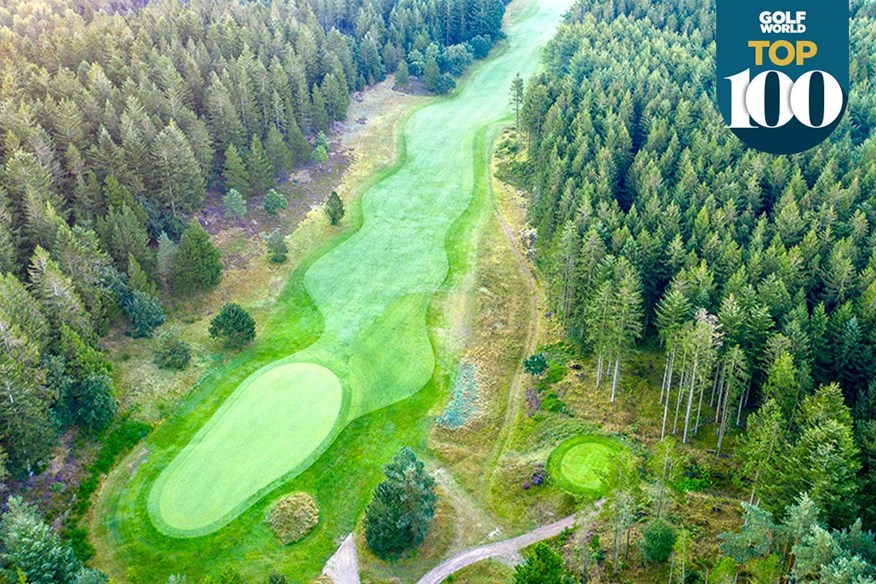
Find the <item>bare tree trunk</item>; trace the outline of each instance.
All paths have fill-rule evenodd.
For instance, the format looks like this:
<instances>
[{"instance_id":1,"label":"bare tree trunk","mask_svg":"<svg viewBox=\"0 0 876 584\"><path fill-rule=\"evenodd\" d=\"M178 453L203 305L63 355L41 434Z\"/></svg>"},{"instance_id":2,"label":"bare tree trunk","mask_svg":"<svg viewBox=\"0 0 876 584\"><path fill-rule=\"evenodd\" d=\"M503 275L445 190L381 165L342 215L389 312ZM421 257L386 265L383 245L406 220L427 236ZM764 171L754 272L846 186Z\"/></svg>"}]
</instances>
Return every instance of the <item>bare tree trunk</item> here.
<instances>
[{"instance_id":1,"label":"bare tree trunk","mask_svg":"<svg viewBox=\"0 0 876 584\"><path fill-rule=\"evenodd\" d=\"M614 364L614 372L613 376L612 389L610 401L614 404L615 400L617 387L619 372L619 361L620 357L618 353L615 359Z\"/></svg>"},{"instance_id":2,"label":"bare tree trunk","mask_svg":"<svg viewBox=\"0 0 876 584\"><path fill-rule=\"evenodd\" d=\"M692 372L690 378L690 387L686 411L684 431L683 436L683 444L687 444L690 417L692 409L693 399L697 382L698 354L698 350L694 356Z\"/></svg>"},{"instance_id":3,"label":"bare tree trunk","mask_svg":"<svg viewBox=\"0 0 876 584\"><path fill-rule=\"evenodd\" d=\"M598 355L597 370L596 383L596 387L598 390L601 380L602 376L603 356L601 353Z\"/></svg>"}]
</instances>

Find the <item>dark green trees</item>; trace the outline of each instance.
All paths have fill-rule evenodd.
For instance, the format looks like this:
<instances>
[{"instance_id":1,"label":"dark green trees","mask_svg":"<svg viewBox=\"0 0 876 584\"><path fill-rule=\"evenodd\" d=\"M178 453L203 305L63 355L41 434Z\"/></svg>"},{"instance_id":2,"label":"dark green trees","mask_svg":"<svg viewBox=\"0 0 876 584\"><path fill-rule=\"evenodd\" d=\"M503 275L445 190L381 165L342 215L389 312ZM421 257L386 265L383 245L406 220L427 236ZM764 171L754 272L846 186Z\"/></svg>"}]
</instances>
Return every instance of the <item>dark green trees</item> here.
<instances>
[{"instance_id":1,"label":"dark green trees","mask_svg":"<svg viewBox=\"0 0 876 584\"><path fill-rule=\"evenodd\" d=\"M536 545L526 557L525 562L515 567L514 584L560 584L564 582L565 571L562 557L548 545L542 542ZM569 581L575 582L570 577Z\"/></svg>"},{"instance_id":2,"label":"dark green trees","mask_svg":"<svg viewBox=\"0 0 876 584\"><path fill-rule=\"evenodd\" d=\"M223 182L227 191L235 190L241 193L250 193L250 179L249 174L239 153L234 144L229 144L225 151L225 161L222 173Z\"/></svg>"},{"instance_id":3,"label":"dark green trees","mask_svg":"<svg viewBox=\"0 0 876 584\"><path fill-rule=\"evenodd\" d=\"M46 584L58 582L76 582L80 564L69 545L61 541L60 537L43 520L35 508L25 502L19 497L12 497L0 523L0 541L3 545L0 549L0 562L8 582L19 582L19 571L25 576L27 583Z\"/></svg>"},{"instance_id":4,"label":"dark green trees","mask_svg":"<svg viewBox=\"0 0 876 584\"><path fill-rule=\"evenodd\" d=\"M184 232L173 259L172 268L172 279L174 292L182 295L209 290L213 288L218 284L221 274L222 267L219 261L219 251L211 242L210 237L197 220L193 220Z\"/></svg>"},{"instance_id":5,"label":"dark green trees","mask_svg":"<svg viewBox=\"0 0 876 584\"><path fill-rule=\"evenodd\" d=\"M325 205L324 210L327 217L331 225L338 225L345 214L345 209L343 203L336 191L332 191Z\"/></svg>"},{"instance_id":6,"label":"dark green trees","mask_svg":"<svg viewBox=\"0 0 876 584\"><path fill-rule=\"evenodd\" d=\"M436 498L434 492L435 480L425 472L424 466L411 449L406 447L397 453L392 462L384 468L385 480L378 485L366 510L365 525L366 540L370 549L383 558L391 558L416 547L423 541L434 514Z\"/></svg>"},{"instance_id":7,"label":"dark green trees","mask_svg":"<svg viewBox=\"0 0 876 584\"><path fill-rule=\"evenodd\" d=\"M237 349L241 348L253 340L256 334L255 322L248 312L235 303L230 303L223 306L219 313L210 322L209 333L212 338L223 340L226 347Z\"/></svg>"}]
</instances>

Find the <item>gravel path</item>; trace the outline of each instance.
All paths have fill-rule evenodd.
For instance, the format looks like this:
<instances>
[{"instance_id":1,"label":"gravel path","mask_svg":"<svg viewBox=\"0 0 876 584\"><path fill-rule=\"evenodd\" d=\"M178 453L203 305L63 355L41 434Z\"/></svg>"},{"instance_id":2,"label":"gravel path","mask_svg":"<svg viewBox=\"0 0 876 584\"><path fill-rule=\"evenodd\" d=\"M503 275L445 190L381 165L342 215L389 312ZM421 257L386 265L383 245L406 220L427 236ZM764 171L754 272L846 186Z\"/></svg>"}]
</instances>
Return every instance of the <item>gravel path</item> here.
<instances>
[{"instance_id":1,"label":"gravel path","mask_svg":"<svg viewBox=\"0 0 876 584\"><path fill-rule=\"evenodd\" d=\"M479 561L491 558L500 558L514 556L522 549L540 541L556 536L566 529L574 525L576 516L572 515L551 524L540 527L534 530L514 538L461 551L424 575L416 584L439 584L452 574L465 567Z\"/></svg>"},{"instance_id":2,"label":"gravel path","mask_svg":"<svg viewBox=\"0 0 876 584\"><path fill-rule=\"evenodd\" d=\"M351 533L343 541L339 548L326 564L321 575L327 576L335 584L360 584L358 560L358 556L355 543Z\"/></svg>"}]
</instances>

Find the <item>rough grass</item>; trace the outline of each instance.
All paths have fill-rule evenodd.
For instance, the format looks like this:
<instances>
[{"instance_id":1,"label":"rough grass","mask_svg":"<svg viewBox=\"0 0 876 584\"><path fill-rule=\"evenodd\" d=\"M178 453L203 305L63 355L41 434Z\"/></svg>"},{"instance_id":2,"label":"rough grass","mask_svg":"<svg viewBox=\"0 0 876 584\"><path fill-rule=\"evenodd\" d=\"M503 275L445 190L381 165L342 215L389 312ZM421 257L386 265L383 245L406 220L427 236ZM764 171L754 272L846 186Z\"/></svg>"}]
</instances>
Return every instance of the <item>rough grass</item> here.
<instances>
[{"instance_id":1,"label":"rough grass","mask_svg":"<svg viewBox=\"0 0 876 584\"><path fill-rule=\"evenodd\" d=\"M623 446L617 442L603 436L591 435L584 435L571 438L560 444L550 456L547 467L550 478L561 488L571 493L595 500L606 492L606 476L611 469L614 457L620 452Z\"/></svg>"},{"instance_id":2,"label":"rough grass","mask_svg":"<svg viewBox=\"0 0 876 584\"><path fill-rule=\"evenodd\" d=\"M319 522L319 509L314 499L308 493L296 493L280 499L272 509L266 521L281 543L285 545L299 541L305 537Z\"/></svg>"},{"instance_id":3,"label":"rough grass","mask_svg":"<svg viewBox=\"0 0 876 584\"><path fill-rule=\"evenodd\" d=\"M418 339L428 339L430 348L437 342L430 326L442 320L430 308L432 295L452 287L468 266L473 237L471 225L487 209L489 126L507 115L507 90L516 72L528 77L538 66L532 50L548 39L568 2L551 0L511 31L503 55L475 68L460 92L419 111L404 128L407 158L376 176L360 207L349 204L351 220L343 234L300 264L272 311L257 343L232 360L216 367L173 417L146 441L147 455L131 473L116 472L107 483L97 509L99 554L117 579L158 582L171 573L215 574L232 564L249 577L261 579L270 567L285 573L293 581L304 581L316 574L334 547L336 537L350 530L379 477L379 468L402 443L422 448L432 420L426 418L446 380L446 371ZM178 540L157 532L145 512L149 490L163 467L171 463L241 383L262 367L290 355L293 360L319 363L334 372L344 385L344 400L335 430L306 461L263 489L267 493L224 528L196 539ZM262 522L268 499L293 490L306 490L333 504L311 536L297 545L282 549ZM417 358L408 363L388 360L375 365L378 371L354 388L350 371L352 359L364 345L369 330L397 303L409 305L399 309L402 319L388 319L381 325L392 342L383 348L388 352L414 347ZM410 386L373 386L368 379L399 379ZM411 313L423 316L415 328L409 327Z\"/></svg>"}]
</instances>

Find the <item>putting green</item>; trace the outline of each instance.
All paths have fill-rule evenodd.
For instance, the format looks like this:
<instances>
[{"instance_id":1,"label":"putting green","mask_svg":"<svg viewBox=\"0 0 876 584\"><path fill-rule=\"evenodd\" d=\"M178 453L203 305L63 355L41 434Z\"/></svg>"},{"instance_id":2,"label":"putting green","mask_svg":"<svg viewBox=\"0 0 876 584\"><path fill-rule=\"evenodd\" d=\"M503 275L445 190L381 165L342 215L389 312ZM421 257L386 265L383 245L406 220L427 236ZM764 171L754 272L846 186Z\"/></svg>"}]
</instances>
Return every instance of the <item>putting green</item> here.
<instances>
[{"instance_id":1,"label":"putting green","mask_svg":"<svg viewBox=\"0 0 876 584\"><path fill-rule=\"evenodd\" d=\"M248 500L262 488L305 459L330 433L342 403L342 384L332 372L322 366L306 363L294 363L274 366L245 382L235 394L223 404L210 420L194 437L157 481L149 502L155 517L162 519L164 531L185 533L211 531L216 521L233 513L240 502Z\"/></svg>"},{"instance_id":2,"label":"putting green","mask_svg":"<svg viewBox=\"0 0 876 584\"><path fill-rule=\"evenodd\" d=\"M623 449L622 445L608 438L592 435L585 435L569 439L559 445L549 457L548 470L552 479L563 489L574 494L596 498L605 493L606 489L605 478L611 469L614 457Z\"/></svg>"},{"instance_id":3,"label":"putting green","mask_svg":"<svg viewBox=\"0 0 876 584\"><path fill-rule=\"evenodd\" d=\"M303 285L322 318L322 332L314 344L256 371L243 381L187 445L173 445L180 451L151 486L147 504L152 522L165 534L180 537L202 536L228 523L270 489L307 469L351 421L414 395L431 379L436 363L425 316L432 298L448 277L450 262L447 251L463 235L459 223L474 199L476 189L489 189L482 170L476 171L476 152L483 152L486 128L510 119L509 92L512 80L519 72L526 80L540 67L536 52L551 36L570 0L541 0L510 31L501 54L477 66L457 93L420 109L409 118L403 130L404 160L391 172L384 173L361 197L362 225L353 235L320 257L304 272ZM268 330L253 350L277 353L290 342ZM301 363L324 367L318 376ZM272 392L281 377L283 390Z\"/></svg>"}]
</instances>

